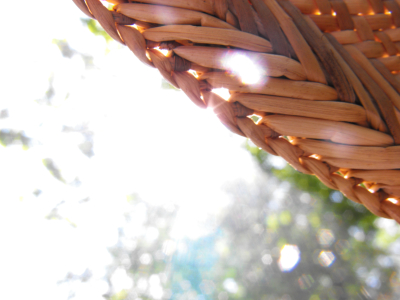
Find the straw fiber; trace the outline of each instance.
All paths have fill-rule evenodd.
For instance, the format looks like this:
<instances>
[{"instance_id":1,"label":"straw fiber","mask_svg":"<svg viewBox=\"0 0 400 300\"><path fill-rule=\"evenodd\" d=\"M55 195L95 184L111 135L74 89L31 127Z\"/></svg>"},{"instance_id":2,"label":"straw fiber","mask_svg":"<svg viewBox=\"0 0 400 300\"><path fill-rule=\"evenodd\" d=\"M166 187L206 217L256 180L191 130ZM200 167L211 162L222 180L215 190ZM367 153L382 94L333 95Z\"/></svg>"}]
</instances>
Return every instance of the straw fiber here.
<instances>
[{"instance_id":1,"label":"straw fiber","mask_svg":"<svg viewBox=\"0 0 400 300\"><path fill-rule=\"evenodd\" d=\"M212 108L217 116L228 129L251 140L259 147L271 154L281 156L299 171L317 176L328 187L339 190L352 200L363 205L378 216L395 219L400 224L400 0L145 0L72 0L86 15L97 20L110 36L127 47L144 63L159 70L167 81L184 91L195 104L202 108ZM230 90L230 99L224 99L215 92L219 87ZM257 124L253 120L253 114L259 117ZM245 74L243 68L250 70Z\"/></svg>"}]
</instances>

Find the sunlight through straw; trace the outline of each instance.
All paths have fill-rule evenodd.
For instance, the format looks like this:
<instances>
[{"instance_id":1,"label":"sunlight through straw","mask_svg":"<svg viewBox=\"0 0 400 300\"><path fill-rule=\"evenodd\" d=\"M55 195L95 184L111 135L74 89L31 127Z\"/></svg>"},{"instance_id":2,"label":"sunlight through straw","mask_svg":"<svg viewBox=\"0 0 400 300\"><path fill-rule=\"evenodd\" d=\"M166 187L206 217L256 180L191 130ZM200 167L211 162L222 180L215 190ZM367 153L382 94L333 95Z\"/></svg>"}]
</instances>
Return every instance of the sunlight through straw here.
<instances>
[{"instance_id":1,"label":"sunlight through straw","mask_svg":"<svg viewBox=\"0 0 400 300\"><path fill-rule=\"evenodd\" d=\"M223 63L227 69L231 70L234 74L240 77L241 81L246 84L255 84L259 82L261 78L262 74L262 70L248 57L243 54L234 54L236 55L231 55L226 58Z\"/></svg>"},{"instance_id":2,"label":"sunlight through straw","mask_svg":"<svg viewBox=\"0 0 400 300\"><path fill-rule=\"evenodd\" d=\"M165 49L161 49L158 47L154 48L156 49L160 52L163 53L164 56L168 56L167 55L169 51L170 50Z\"/></svg>"},{"instance_id":3,"label":"sunlight through straw","mask_svg":"<svg viewBox=\"0 0 400 300\"><path fill-rule=\"evenodd\" d=\"M225 100L229 100L230 96L231 96L229 90L225 88L215 88L217 89L212 89L212 92L218 95L224 99Z\"/></svg>"}]
</instances>

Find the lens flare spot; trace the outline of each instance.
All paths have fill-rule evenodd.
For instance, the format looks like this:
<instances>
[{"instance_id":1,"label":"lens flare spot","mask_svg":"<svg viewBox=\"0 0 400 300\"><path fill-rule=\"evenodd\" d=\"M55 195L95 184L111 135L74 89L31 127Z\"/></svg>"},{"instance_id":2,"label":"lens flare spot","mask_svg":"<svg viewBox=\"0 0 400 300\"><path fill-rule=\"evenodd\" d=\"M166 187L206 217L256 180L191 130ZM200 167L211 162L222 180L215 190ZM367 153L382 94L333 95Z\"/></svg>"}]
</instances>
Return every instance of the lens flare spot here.
<instances>
[{"instance_id":1,"label":"lens flare spot","mask_svg":"<svg viewBox=\"0 0 400 300\"><path fill-rule=\"evenodd\" d=\"M300 251L297 245L292 245L286 244L288 245L284 245L280 252L280 257L278 262L279 268L280 268L282 272L289 272L293 270L297 265L300 260Z\"/></svg>"},{"instance_id":2,"label":"lens flare spot","mask_svg":"<svg viewBox=\"0 0 400 300\"><path fill-rule=\"evenodd\" d=\"M314 280L312 276L308 274L304 274L299 277L298 282L299 285L302 290L306 290L311 287L314 282Z\"/></svg>"},{"instance_id":3,"label":"lens flare spot","mask_svg":"<svg viewBox=\"0 0 400 300\"><path fill-rule=\"evenodd\" d=\"M333 263L335 260L335 256L332 251L321 251L318 257L318 261L322 267L323 266L326 267L330 267Z\"/></svg>"},{"instance_id":4,"label":"lens flare spot","mask_svg":"<svg viewBox=\"0 0 400 300\"><path fill-rule=\"evenodd\" d=\"M320 245L324 247L328 247L332 245L335 240L335 237L332 231L328 229L320 229L317 234L317 238Z\"/></svg>"},{"instance_id":5,"label":"lens flare spot","mask_svg":"<svg viewBox=\"0 0 400 300\"><path fill-rule=\"evenodd\" d=\"M224 67L231 71L235 75L239 77L244 84L254 84L258 83L261 79L263 73L262 69L257 66L250 58L243 54L236 54L234 55L229 55L224 59L223 63Z\"/></svg>"}]
</instances>

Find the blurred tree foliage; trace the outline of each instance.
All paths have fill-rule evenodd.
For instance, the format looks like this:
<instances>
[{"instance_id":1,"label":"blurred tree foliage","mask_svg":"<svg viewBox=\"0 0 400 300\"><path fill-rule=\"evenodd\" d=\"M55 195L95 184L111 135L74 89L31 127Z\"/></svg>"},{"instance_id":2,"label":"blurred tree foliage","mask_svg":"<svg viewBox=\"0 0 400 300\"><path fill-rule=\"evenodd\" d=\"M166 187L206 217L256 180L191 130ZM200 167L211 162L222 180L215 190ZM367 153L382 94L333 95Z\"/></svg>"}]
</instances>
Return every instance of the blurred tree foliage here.
<instances>
[{"instance_id":1,"label":"blurred tree foliage","mask_svg":"<svg viewBox=\"0 0 400 300\"><path fill-rule=\"evenodd\" d=\"M24 149L28 148L31 141L29 137L22 131L20 130L16 130L7 126L8 127L0 128L0 145L5 146L7 146L13 144L18 144L22 145ZM4 110L0 110L0 121L9 118L9 111L6 109L2 109Z\"/></svg>"},{"instance_id":2,"label":"blurred tree foliage","mask_svg":"<svg viewBox=\"0 0 400 300\"><path fill-rule=\"evenodd\" d=\"M7 128L2 128L4 129L0 129L0 144L3 146L7 146L13 144L18 144L22 145L25 150L29 147L30 139L31 138L27 137L23 131L18 131L13 129Z\"/></svg>"},{"instance_id":3,"label":"blurred tree foliage","mask_svg":"<svg viewBox=\"0 0 400 300\"><path fill-rule=\"evenodd\" d=\"M248 148L259 163L268 180L254 189L239 181L230 187L232 202L218 219L213 221L219 224L212 233L194 240L187 238L175 240L169 235L175 215L160 208L147 206L145 227L159 230L159 235L150 245L144 236L134 238L135 249L128 250L124 243L133 243L122 234L120 246L113 250L119 260L128 258L131 263L128 269L135 284L118 298L115 293L110 299L160 299L155 293L154 281L162 284L164 299L214 299L279 300L390 299L398 299L398 263L386 247L398 238L398 234L391 236L377 226L377 218L360 206L352 203L338 192L324 186L314 177L298 173L289 166L279 169L273 167L267 154L247 144ZM296 246L300 252L299 261L286 268L282 266L282 248L286 245ZM152 256L151 263L143 262L144 252ZM276 177L270 176L272 172Z\"/></svg>"}]
</instances>

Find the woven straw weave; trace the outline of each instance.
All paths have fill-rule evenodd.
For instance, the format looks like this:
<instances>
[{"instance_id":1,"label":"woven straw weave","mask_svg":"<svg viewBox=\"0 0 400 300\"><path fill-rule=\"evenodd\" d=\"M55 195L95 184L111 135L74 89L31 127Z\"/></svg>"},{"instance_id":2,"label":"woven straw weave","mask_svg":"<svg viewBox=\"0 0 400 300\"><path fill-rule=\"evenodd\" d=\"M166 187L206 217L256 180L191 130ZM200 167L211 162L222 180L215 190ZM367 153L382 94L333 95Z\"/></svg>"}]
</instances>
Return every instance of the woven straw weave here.
<instances>
[{"instance_id":1,"label":"woven straw weave","mask_svg":"<svg viewBox=\"0 0 400 300\"><path fill-rule=\"evenodd\" d=\"M211 107L225 126L235 133L249 138L259 147L271 154L281 156L300 172L315 175L328 187L342 191L349 199L362 204L378 216L395 219L400 224L400 55L400 0L165 0L110 0L103 2L96 0L72 0L86 15L97 20L112 38L125 45L144 63L156 68L172 85L183 90L192 101L201 108ZM233 64L244 59L245 64L257 67L251 75L259 72L259 80L253 82L235 71ZM230 89L230 98L225 100L212 91L218 88ZM260 117L257 123L253 122L252 115Z\"/></svg>"}]
</instances>

